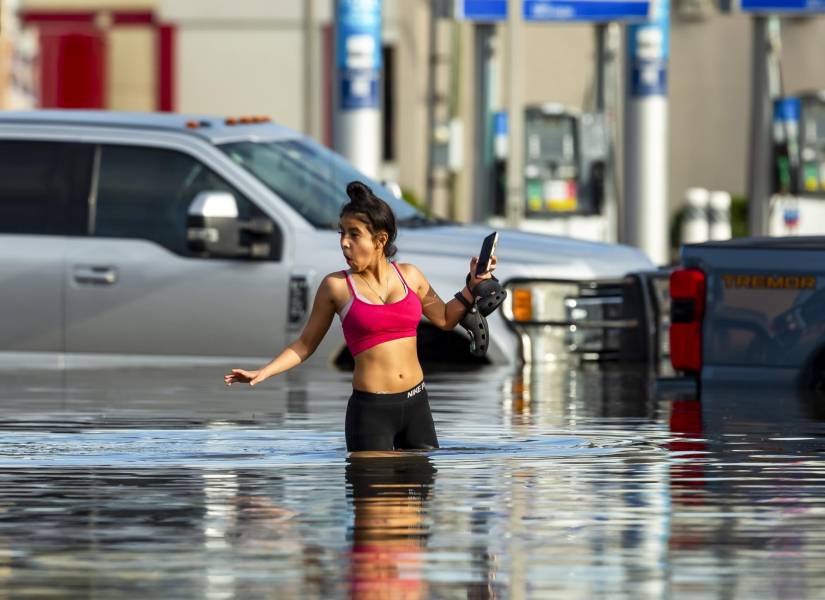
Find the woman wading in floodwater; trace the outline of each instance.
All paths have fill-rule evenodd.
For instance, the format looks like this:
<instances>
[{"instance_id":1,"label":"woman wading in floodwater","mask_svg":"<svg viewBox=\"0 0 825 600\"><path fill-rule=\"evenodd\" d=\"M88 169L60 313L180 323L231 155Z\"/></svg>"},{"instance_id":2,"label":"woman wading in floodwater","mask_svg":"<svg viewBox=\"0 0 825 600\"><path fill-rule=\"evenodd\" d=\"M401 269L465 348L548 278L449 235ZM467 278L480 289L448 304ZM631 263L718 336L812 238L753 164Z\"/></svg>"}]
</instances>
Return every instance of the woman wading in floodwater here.
<instances>
[{"instance_id":1,"label":"woman wading in floodwater","mask_svg":"<svg viewBox=\"0 0 825 600\"><path fill-rule=\"evenodd\" d=\"M438 443L416 347L417 328L422 312L434 325L446 330L454 328L468 310L458 298L444 303L431 287L425 276L413 264L398 264L390 260L395 254L396 223L392 209L363 183L355 181L346 186L350 202L340 212L340 246L350 270L328 273L319 286L308 321L301 335L268 364L259 370L232 369L224 378L226 384L247 383L253 386L298 365L312 355L328 330L335 314L339 315L347 344L354 358L353 391L348 403L345 423L347 450L352 451L438 448ZM483 280L490 278L495 265L495 258L489 271L476 278L475 272L477 257L470 261L470 276L460 293L470 305L474 300L470 290Z\"/></svg>"}]
</instances>

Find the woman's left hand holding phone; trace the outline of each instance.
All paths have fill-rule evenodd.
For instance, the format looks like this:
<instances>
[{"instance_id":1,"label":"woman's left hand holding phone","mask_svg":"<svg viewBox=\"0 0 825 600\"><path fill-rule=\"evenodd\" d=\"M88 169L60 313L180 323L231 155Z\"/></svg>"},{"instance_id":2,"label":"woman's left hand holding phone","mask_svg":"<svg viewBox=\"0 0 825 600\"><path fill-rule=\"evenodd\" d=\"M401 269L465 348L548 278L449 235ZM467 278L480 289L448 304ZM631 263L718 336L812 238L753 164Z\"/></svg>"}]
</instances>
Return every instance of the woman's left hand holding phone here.
<instances>
[{"instance_id":1,"label":"woman's left hand holding phone","mask_svg":"<svg viewBox=\"0 0 825 600\"><path fill-rule=\"evenodd\" d=\"M476 256L472 257L470 264L470 277L468 287L471 289L483 280L492 278L492 273L495 269L497 264L497 259L494 254L491 258L490 266L489 270L476 277L476 268L478 261L478 257Z\"/></svg>"}]
</instances>

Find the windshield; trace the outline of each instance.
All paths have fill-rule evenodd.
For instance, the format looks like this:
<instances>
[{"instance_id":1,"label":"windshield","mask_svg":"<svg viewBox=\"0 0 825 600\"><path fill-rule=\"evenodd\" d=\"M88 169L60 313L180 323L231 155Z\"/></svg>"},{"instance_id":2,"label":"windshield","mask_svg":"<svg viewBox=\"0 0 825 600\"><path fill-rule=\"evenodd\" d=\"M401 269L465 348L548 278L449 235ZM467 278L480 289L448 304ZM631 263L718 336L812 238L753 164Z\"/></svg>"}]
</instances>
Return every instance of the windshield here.
<instances>
[{"instance_id":1,"label":"windshield","mask_svg":"<svg viewBox=\"0 0 825 600\"><path fill-rule=\"evenodd\" d=\"M360 180L369 185L375 194L387 202L393 210L398 221L426 220L424 216L414 207L392 195L386 188L357 171L340 156L316 143L302 138L278 141L232 143L219 146L229 157L257 178L315 226L321 228L338 228L341 207L349 201L345 190L349 181Z\"/></svg>"}]
</instances>

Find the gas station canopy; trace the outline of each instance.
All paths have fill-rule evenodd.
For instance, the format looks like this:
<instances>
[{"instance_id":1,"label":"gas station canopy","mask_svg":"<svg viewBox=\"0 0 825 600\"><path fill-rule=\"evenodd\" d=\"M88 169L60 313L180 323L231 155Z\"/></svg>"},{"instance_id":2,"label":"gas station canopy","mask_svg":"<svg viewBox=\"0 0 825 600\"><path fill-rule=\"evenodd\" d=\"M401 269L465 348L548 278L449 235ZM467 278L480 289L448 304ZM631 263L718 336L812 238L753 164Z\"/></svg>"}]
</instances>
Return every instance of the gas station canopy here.
<instances>
[{"instance_id":1,"label":"gas station canopy","mask_svg":"<svg viewBox=\"0 0 825 600\"><path fill-rule=\"evenodd\" d=\"M649 14L650 0L520 0L523 18L526 22L570 22L645 21ZM456 19L481 22L489 22L506 21L508 0L456 0L455 7ZM825 0L796 0L798 1L821 2L825 5Z\"/></svg>"},{"instance_id":2,"label":"gas station canopy","mask_svg":"<svg viewBox=\"0 0 825 600\"><path fill-rule=\"evenodd\" d=\"M760 14L796 14L800 15L804 14L825 13L825 0L722 0L720 6L724 12L734 12L739 11L747 13Z\"/></svg>"},{"instance_id":3,"label":"gas station canopy","mask_svg":"<svg viewBox=\"0 0 825 600\"><path fill-rule=\"evenodd\" d=\"M650 4L649 0L523 0L523 17L525 21L589 21L593 22L608 21L642 21L648 18Z\"/></svg>"}]
</instances>

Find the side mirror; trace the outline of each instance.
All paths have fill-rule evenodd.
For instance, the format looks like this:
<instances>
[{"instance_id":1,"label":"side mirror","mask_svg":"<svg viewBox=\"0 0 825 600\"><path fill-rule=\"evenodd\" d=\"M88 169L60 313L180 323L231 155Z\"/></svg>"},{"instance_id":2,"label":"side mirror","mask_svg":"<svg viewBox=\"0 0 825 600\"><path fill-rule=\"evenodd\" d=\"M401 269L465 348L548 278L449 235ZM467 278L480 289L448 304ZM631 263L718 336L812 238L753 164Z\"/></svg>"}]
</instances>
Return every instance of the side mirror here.
<instances>
[{"instance_id":1,"label":"side mirror","mask_svg":"<svg viewBox=\"0 0 825 600\"><path fill-rule=\"evenodd\" d=\"M246 257L255 258L268 258L270 253L270 244L268 239L274 229L272 222L265 218L258 218L240 222L237 201L231 193L220 191L205 191L199 193L189 206L187 218L187 244L189 249L196 254L226 258Z\"/></svg>"}]
</instances>

